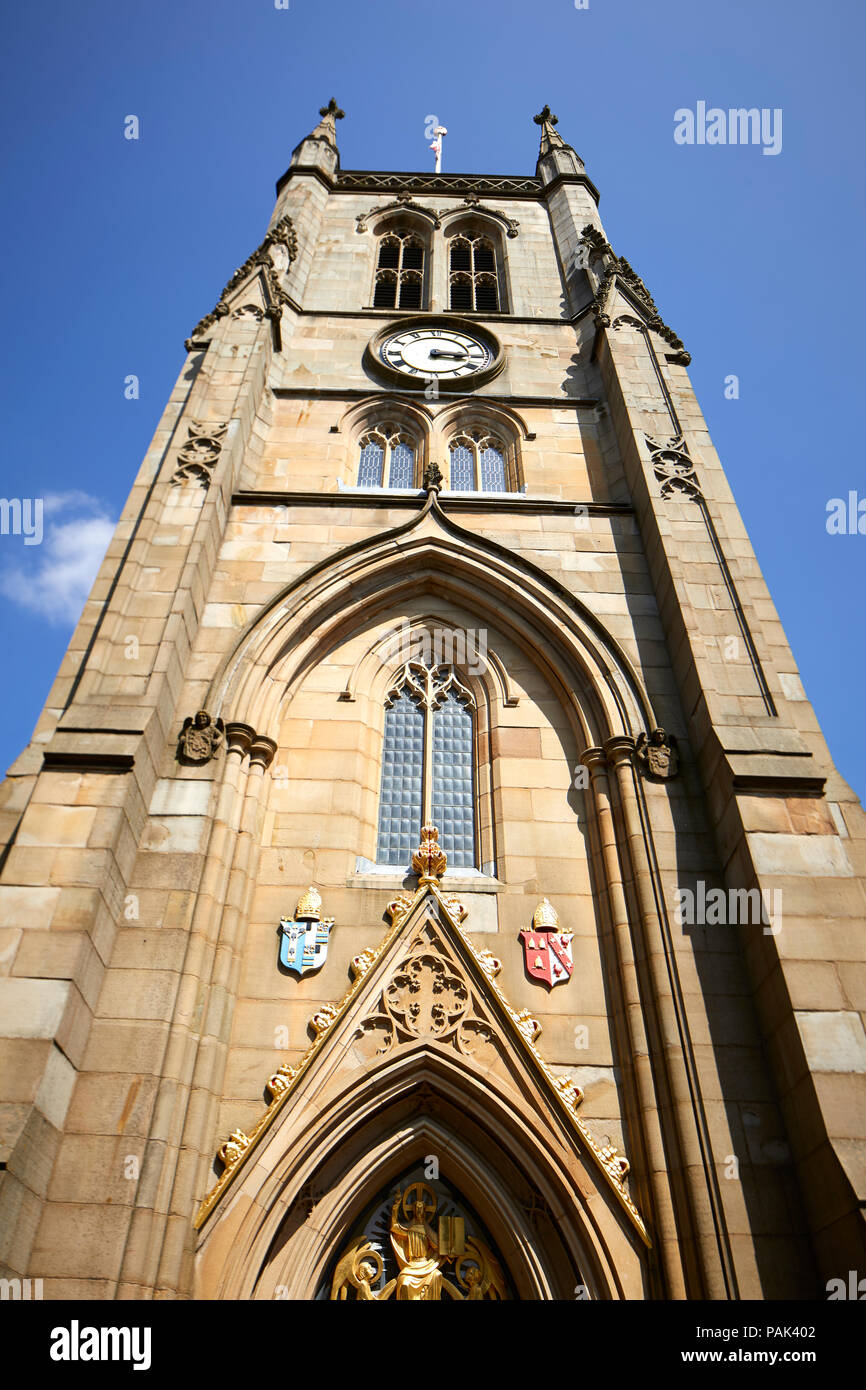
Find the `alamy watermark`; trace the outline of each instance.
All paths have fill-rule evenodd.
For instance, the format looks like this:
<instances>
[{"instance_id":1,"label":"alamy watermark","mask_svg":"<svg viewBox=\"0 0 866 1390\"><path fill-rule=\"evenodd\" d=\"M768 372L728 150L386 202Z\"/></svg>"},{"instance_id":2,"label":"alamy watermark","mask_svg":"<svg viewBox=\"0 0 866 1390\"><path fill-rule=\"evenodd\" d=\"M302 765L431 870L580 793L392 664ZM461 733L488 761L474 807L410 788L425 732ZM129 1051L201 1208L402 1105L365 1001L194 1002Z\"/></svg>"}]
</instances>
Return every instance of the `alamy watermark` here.
<instances>
[{"instance_id":1,"label":"alamy watermark","mask_svg":"<svg viewBox=\"0 0 866 1390\"><path fill-rule=\"evenodd\" d=\"M436 627L431 630L417 629L413 632L408 622L404 621L399 628L392 629L384 635L386 639L381 649L384 658L405 664L412 661L422 661L428 668L444 664L462 666L470 675L479 676L487 671L487 628L456 629Z\"/></svg>"},{"instance_id":2,"label":"alamy watermark","mask_svg":"<svg viewBox=\"0 0 866 1390\"><path fill-rule=\"evenodd\" d=\"M845 534L849 535L866 534L866 497L860 499L856 491L850 489L847 499L839 498L831 498L826 505L827 516L825 524L827 533L831 535Z\"/></svg>"},{"instance_id":3,"label":"alamy watermark","mask_svg":"<svg viewBox=\"0 0 866 1390\"><path fill-rule=\"evenodd\" d=\"M0 535L23 535L25 545L40 545L43 539L43 498L0 498Z\"/></svg>"},{"instance_id":4,"label":"alamy watermark","mask_svg":"<svg viewBox=\"0 0 866 1390\"><path fill-rule=\"evenodd\" d=\"M11 1277L13 1278L0 1278L0 1301L12 1300L21 1301L42 1300L44 1295L42 1278L31 1279L27 1278Z\"/></svg>"},{"instance_id":5,"label":"alamy watermark","mask_svg":"<svg viewBox=\"0 0 866 1390\"><path fill-rule=\"evenodd\" d=\"M705 101L699 100L694 111L689 108L678 108L674 114L674 142L680 145L761 145L763 155L778 155L782 149L782 108L708 108Z\"/></svg>"},{"instance_id":6,"label":"alamy watermark","mask_svg":"<svg viewBox=\"0 0 866 1390\"><path fill-rule=\"evenodd\" d=\"M700 926L729 925L761 925L765 935L777 935L782 925L782 890L736 889L708 888L704 880L698 880L694 890L675 887L674 892L674 918L677 925Z\"/></svg>"}]
</instances>

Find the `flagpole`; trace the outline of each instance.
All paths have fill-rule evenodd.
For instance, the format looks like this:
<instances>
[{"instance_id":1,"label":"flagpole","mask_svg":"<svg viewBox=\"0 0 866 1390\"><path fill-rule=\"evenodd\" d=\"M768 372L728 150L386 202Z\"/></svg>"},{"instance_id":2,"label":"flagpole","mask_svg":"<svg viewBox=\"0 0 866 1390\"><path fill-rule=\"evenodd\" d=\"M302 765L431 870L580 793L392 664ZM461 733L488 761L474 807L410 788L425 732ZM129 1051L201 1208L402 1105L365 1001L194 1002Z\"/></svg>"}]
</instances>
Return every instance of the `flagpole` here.
<instances>
[{"instance_id":1,"label":"flagpole","mask_svg":"<svg viewBox=\"0 0 866 1390\"><path fill-rule=\"evenodd\" d=\"M435 173L438 174L442 172L442 160L443 138L447 133L447 129L443 126L439 125L434 128L434 134L436 138L435 142L432 147L435 151Z\"/></svg>"}]
</instances>

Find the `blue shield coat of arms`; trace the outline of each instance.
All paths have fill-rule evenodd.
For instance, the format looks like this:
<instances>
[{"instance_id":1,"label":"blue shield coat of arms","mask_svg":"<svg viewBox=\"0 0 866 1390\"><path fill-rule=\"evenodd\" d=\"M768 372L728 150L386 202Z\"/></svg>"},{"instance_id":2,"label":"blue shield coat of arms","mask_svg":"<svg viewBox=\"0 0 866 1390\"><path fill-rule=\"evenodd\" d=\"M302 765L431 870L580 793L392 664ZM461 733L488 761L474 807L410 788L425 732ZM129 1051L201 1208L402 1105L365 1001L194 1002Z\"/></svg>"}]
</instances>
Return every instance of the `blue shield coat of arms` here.
<instances>
[{"instance_id":1,"label":"blue shield coat of arms","mask_svg":"<svg viewBox=\"0 0 866 1390\"><path fill-rule=\"evenodd\" d=\"M326 960L330 930L334 923L334 918L320 918L321 897L312 886L298 903L293 919L280 919L281 935L279 955L280 962L286 969L296 972L299 977L319 969Z\"/></svg>"}]
</instances>

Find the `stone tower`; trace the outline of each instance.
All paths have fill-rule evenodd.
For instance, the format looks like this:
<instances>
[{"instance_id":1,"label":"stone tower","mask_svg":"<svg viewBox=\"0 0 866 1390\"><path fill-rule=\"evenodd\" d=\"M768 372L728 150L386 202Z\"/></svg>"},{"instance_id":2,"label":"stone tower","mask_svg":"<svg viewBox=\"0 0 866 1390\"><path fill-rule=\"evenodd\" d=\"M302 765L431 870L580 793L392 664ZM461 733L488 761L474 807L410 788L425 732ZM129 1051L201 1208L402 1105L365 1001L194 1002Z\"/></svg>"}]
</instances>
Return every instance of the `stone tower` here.
<instances>
[{"instance_id":1,"label":"stone tower","mask_svg":"<svg viewBox=\"0 0 866 1390\"><path fill-rule=\"evenodd\" d=\"M534 177L341 171L333 100L279 182L271 227L200 324L34 735L4 781L0 886L0 1274L43 1279L46 1298L824 1298L827 1280L863 1269L864 813L831 761L689 382L688 355L637 274L604 238L596 188L545 106Z\"/></svg>"}]
</instances>

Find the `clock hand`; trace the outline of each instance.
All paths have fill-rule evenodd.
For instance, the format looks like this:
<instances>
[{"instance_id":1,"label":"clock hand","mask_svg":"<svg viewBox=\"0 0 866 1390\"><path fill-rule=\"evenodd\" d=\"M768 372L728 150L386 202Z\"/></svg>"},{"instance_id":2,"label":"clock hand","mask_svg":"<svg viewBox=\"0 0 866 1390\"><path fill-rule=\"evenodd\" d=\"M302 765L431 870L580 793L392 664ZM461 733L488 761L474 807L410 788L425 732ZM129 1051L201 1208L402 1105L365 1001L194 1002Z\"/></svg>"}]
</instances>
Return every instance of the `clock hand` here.
<instances>
[{"instance_id":1,"label":"clock hand","mask_svg":"<svg viewBox=\"0 0 866 1390\"><path fill-rule=\"evenodd\" d=\"M466 350L462 350L458 352L453 352L442 349L434 348L429 349L429 357L446 358L459 358L466 355Z\"/></svg>"}]
</instances>

